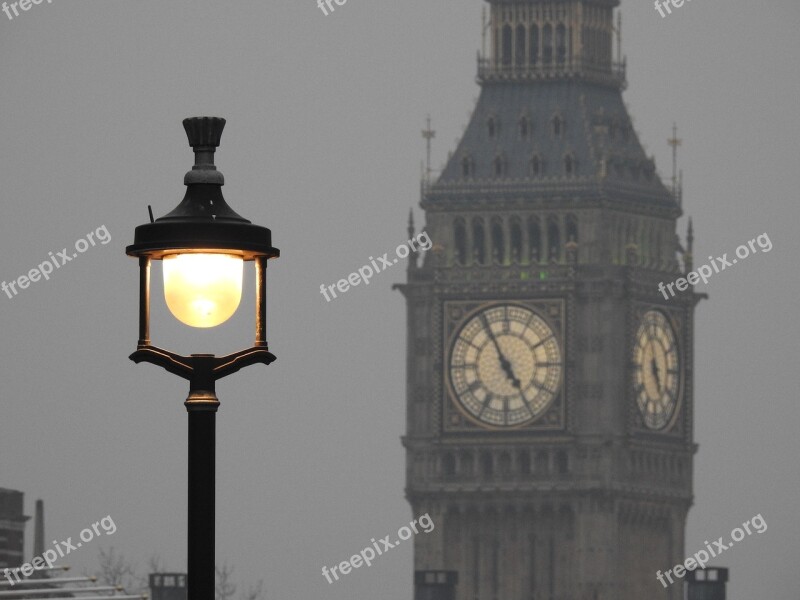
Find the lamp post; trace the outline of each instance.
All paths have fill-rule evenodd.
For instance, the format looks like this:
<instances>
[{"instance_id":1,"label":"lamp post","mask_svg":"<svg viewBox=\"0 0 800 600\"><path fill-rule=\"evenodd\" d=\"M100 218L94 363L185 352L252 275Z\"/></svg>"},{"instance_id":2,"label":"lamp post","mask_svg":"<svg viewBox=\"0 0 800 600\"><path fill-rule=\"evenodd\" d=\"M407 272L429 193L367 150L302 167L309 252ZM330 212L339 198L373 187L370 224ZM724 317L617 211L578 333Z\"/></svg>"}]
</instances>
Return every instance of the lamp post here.
<instances>
[{"instance_id":1,"label":"lamp post","mask_svg":"<svg viewBox=\"0 0 800 600\"><path fill-rule=\"evenodd\" d=\"M173 211L158 219L136 227L134 243L125 252L139 260L139 337L136 351L130 357L135 363L149 362L189 381L189 394L185 404L188 414L188 531L187 584L189 600L215 600L215 418L219 403L215 391L215 381L255 363L269 364L277 358L269 352L266 337L266 269L268 259L279 257L279 250L272 246L270 229L253 224L230 209L220 191L225 179L214 165L214 157L226 120L214 117L198 117L184 120L183 124L195 154L195 164L183 179L187 189L184 199ZM244 262L254 262L256 287L255 341L250 348L222 357L206 354L179 355L150 344L150 268L153 260L162 260L166 305L177 319L191 327L210 328L223 323L235 313L241 298Z\"/></svg>"}]
</instances>

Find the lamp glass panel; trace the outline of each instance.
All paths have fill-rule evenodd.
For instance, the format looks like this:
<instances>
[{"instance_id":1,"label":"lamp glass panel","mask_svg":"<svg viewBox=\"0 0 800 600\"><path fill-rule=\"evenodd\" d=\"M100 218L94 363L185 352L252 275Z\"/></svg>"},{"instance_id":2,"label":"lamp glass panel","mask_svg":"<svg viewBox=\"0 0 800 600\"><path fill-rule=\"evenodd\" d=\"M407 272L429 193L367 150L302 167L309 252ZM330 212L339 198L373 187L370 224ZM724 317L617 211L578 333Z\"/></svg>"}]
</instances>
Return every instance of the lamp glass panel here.
<instances>
[{"instance_id":1,"label":"lamp glass panel","mask_svg":"<svg viewBox=\"0 0 800 600\"><path fill-rule=\"evenodd\" d=\"M207 328L222 324L234 314L240 303L242 291L243 259L238 256L219 253L189 253L164 256L163 261L164 291L167 305L173 315L180 321L192 327Z\"/></svg>"}]
</instances>

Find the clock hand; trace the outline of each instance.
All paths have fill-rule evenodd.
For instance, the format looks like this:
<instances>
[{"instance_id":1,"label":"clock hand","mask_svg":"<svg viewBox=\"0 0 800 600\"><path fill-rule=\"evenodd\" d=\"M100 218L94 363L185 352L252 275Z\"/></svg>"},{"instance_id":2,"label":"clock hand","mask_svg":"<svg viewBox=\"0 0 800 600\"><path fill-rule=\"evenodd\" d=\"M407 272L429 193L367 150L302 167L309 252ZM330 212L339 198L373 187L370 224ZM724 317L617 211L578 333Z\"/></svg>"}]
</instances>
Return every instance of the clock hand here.
<instances>
[{"instance_id":1,"label":"clock hand","mask_svg":"<svg viewBox=\"0 0 800 600\"><path fill-rule=\"evenodd\" d=\"M521 389L521 383L514 373L511 364L506 360L505 363L501 363L507 376L511 381L513 386L517 389Z\"/></svg>"},{"instance_id":2,"label":"clock hand","mask_svg":"<svg viewBox=\"0 0 800 600\"><path fill-rule=\"evenodd\" d=\"M501 350L496 338L484 314L481 316L484 326L488 331L490 337L496 349L501 366L507 377L515 388L520 389L521 387L521 383L514 373L510 362L505 357Z\"/></svg>"},{"instance_id":3,"label":"clock hand","mask_svg":"<svg viewBox=\"0 0 800 600\"><path fill-rule=\"evenodd\" d=\"M651 360L651 371L656 380L657 386L660 393L661 390L661 385L658 366L655 358L653 357Z\"/></svg>"}]
</instances>

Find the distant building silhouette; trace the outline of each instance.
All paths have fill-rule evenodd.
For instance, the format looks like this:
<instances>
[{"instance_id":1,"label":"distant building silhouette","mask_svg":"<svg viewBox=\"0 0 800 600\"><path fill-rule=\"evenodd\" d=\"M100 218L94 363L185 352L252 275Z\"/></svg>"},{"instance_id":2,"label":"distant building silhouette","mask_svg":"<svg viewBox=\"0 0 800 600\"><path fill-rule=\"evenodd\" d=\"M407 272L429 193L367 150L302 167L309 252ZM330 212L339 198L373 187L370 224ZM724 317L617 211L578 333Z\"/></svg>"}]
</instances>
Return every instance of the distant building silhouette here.
<instances>
[{"instance_id":1,"label":"distant building silhouette","mask_svg":"<svg viewBox=\"0 0 800 600\"><path fill-rule=\"evenodd\" d=\"M24 496L23 492L8 489L0 488L0 567L16 567L24 562L24 543L25 523L31 518L24 515Z\"/></svg>"},{"instance_id":2,"label":"distant building silhouette","mask_svg":"<svg viewBox=\"0 0 800 600\"><path fill-rule=\"evenodd\" d=\"M43 500L37 499L35 507L34 532L34 539L33 556L41 556L45 549L45 531L44 508Z\"/></svg>"},{"instance_id":3,"label":"distant building silhouette","mask_svg":"<svg viewBox=\"0 0 800 600\"><path fill-rule=\"evenodd\" d=\"M456 600L455 590L458 578L458 573L451 571L415 571L415 600Z\"/></svg>"},{"instance_id":4,"label":"distant building silhouette","mask_svg":"<svg viewBox=\"0 0 800 600\"><path fill-rule=\"evenodd\" d=\"M707 567L702 569L698 569L686 572L687 600L726 600L726 584L728 580L729 569L721 567Z\"/></svg>"},{"instance_id":5,"label":"distant building silhouette","mask_svg":"<svg viewBox=\"0 0 800 600\"><path fill-rule=\"evenodd\" d=\"M186 573L154 573L149 575L150 600L187 600Z\"/></svg>"}]
</instances>

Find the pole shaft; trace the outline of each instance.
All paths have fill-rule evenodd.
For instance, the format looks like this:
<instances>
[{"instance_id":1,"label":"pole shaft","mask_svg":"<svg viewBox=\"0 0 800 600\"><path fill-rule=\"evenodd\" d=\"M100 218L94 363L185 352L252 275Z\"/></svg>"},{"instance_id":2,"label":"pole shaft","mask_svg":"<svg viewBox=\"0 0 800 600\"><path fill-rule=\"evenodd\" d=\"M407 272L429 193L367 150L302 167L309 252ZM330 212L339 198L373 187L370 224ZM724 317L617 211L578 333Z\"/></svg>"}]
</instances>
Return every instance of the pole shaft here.
<instances>
[{"instance_id":1,"label":"pole shaft","mask_svg":"<svg viewBox=\"0 0 800 600\"><path fill-rule=\"evenodd\" d=\"M188 600L214 600L215 596L215 425L216 409L188 407L188 527L187 584Z\"/></svg>"}]
</instances>

